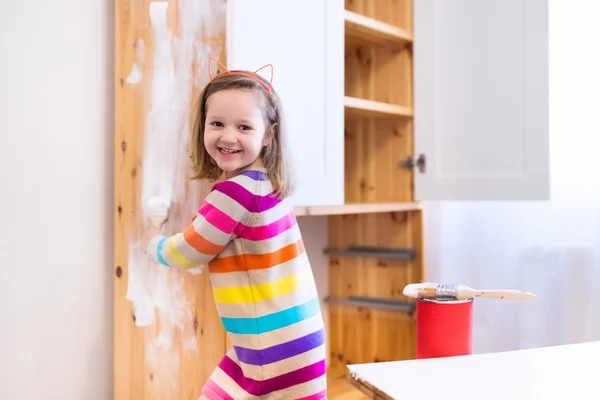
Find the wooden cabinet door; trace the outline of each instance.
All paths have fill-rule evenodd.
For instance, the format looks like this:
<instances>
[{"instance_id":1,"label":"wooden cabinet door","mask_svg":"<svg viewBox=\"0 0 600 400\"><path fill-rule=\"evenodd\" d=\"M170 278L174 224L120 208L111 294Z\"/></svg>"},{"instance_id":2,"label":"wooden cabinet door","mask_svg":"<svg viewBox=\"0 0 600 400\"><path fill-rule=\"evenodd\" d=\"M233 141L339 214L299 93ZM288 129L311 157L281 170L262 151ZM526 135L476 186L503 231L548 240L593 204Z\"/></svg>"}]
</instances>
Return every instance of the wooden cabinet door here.
<instances>
[{"instance_id":1,"label":"wooden cabinet door","mask_svg":"<svg viewBox=\"0 0 600 400\"><path fill-rule=\"evenodd\" d=\"M548 26L548 0L414 0L415 110L415 142L414 157L418 162L420 155L424 156L424 172L415 166L415 200L549 200Z\"/></svg>"},{"instance_id":2,"label":"wooden cabinet door","mask_svg":"<svg viewBox=\"0 0 600 400\"><path fill-rule=\"evenodd\" d=\"M344 201L344 110L343 105L344 83L344 24L343 20L344 4L342 0L306 0L294 2L277 0L228 0L227 43L227 60L229 69L242 69L254 71L267 64L273 64L273 88L281 97L285 122L298 180L297 190L292 198L295 206L343 205ZM270 78L270 71L266 69L259 72L263 77Z\"/></svg>"}]
</instances>

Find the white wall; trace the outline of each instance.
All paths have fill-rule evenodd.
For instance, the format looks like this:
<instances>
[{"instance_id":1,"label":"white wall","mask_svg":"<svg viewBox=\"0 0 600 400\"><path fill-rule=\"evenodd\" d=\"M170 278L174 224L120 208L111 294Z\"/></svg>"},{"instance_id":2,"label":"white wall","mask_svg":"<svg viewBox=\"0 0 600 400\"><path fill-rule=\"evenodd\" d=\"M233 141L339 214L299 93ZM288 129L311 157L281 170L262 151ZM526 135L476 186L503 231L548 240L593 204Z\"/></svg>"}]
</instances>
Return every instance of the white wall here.
<instances>
[{"instance_id":1,"label":"white wall","mask_svg":"<svg viewBox=\"0 0 600 400\"><path fill-rule=\"evenodd\" d=\"M600 2L584 0L550 0L550 81L551 201L524 203L427 203L426 242L429 279L434 281L457 282L477 287L511 287L534 291L539 296L535 303L517 304L477 301L475 308L474 352L486 352L594 340L600 340L600 295L591 293L600 291L600 159L597 152L600 147L600 55L598 50Z\"/></svg>"},{"instance_id":2,"label":"white wall","mask_svg":"<svg viewBox=\"0 0 600 400\"><path fill-rule=\"evenodd\" d=\"M113 26L112 1L98 0L68 0L54 1L4 1L0 17L0 149L0 172L2 188L0 235L0 325L0 399L92 400L112 398L112 200L113 196L112 165Z\"/></svg>"}]
</instances>

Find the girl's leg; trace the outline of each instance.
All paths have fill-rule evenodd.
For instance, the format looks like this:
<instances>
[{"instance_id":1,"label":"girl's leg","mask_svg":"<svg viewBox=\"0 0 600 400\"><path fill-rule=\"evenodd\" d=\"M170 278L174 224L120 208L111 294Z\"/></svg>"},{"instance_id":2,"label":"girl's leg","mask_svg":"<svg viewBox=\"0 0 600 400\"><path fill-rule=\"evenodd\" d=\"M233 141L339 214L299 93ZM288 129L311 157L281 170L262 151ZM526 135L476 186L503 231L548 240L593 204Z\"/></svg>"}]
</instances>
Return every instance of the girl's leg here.
<instances>
[{"instance_id":1,"label":"girl's leg","mask_svg":"<svg viewBox=\"0 0 600 400\"><path fill-rule=\"evenodd\" d=\"M203 387L202 392L203 399L214 400L256 400L260 397L250 395L235 382L221 367L224 361L228 364L234 359L237 360L233 346L227 352L224 358L215 369L208 380ZM225 360L227 358L230 360Z\"/></svg>"}]
</instances>

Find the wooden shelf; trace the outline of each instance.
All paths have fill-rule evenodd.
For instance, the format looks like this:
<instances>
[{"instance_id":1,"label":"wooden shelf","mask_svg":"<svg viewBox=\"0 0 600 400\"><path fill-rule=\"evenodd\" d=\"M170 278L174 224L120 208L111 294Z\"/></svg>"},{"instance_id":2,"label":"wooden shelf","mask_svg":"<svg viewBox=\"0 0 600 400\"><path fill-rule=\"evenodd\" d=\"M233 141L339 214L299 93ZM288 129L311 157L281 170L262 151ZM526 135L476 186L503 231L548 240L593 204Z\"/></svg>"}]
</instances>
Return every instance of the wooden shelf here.
<instances>
[{"instance_id":1,"label":"wooden shelf","mask_svg":"<svg viewBox=\"0 0 600 400\"><path fill-rule=\"evenodd\" d=\"M401 28L346 10L345 13L345 24L346 42L357 44L390 45L404 45L412 42L413 39L411 34Z\"/></svg>"},{"instance_id":2,"label":"wooden shelf","mask_svg":"<svg viewBox=\"0 0 600 400\"><path fill-rule=\"evenodd\" d=\"M414 325L414 304L400 296L398 283L424 282L424 233L422 204L414 199L414 175L399 167L398 162L414 152L415 137L413 119L414 113L413 10L418 0L345 0L344 96L344 149L344 173L345 205L336 207L309 207L296 209L297 215L328 215L328 242L323 251L329 256L329 295L326 300L328 304L330 368L344 370L347 364L367 363L380 360L414 359L415 336ZM399 344L392 346L364 346L365 343L387 343L391 337ZM383 294L400 299L381 298Z\"/></svg>"},{"instance_id":3,"label":"wooden shelf","mask_svg":"<svg viewBox=\"0 0 600 400\"><path fill-rule=\"evenodd\" d=\"M352 118L357 117L385 118L398 117L413 117L413 109L409 107L385 103L369 100L345 96L344 99L345 113L346 117Z\"/></svg>"},{"instance_id":4,"label":"wooden shelf","mask_svg":"<svg viewBox=\"0 0 600 400\"><path fill-rule=\"evenodd\" d=\"M421 203L417 202L406 202L402 203L376 203L354 204L349 204L338 206L327 206L305 207L295 207L294 210L296 216L324 215L336 215L359 214L379 213L396 212L400 212L420 210L422 207Z\"/></svg>"}]
</instances>

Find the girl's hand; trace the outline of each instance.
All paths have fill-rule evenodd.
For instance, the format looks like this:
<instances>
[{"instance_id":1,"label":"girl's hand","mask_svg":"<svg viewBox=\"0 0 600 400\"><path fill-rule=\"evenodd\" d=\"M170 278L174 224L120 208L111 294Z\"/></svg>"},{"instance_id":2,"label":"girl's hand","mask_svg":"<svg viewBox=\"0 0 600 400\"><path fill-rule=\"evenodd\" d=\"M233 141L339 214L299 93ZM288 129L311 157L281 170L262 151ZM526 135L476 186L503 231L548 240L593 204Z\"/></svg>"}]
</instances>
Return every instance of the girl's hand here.
<instances>
[{"instance_id":1,"label":"girl's hand","mask_svg":"<svg viewBox=\"0 0 600 400\"><path fill-rule=\"evenodd\" d=\"M149 244L152 239L157 236L161 234L159 229L153 226L150 226L144 233L141 238L140 243L141 250L145 253L146 253Z\"/></svg>"}]
</instances>

